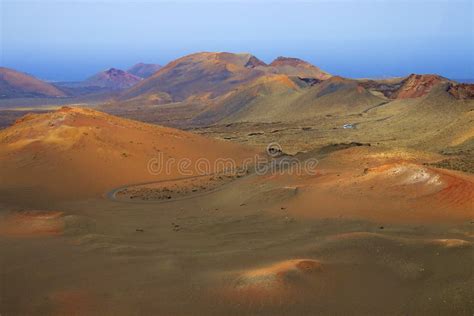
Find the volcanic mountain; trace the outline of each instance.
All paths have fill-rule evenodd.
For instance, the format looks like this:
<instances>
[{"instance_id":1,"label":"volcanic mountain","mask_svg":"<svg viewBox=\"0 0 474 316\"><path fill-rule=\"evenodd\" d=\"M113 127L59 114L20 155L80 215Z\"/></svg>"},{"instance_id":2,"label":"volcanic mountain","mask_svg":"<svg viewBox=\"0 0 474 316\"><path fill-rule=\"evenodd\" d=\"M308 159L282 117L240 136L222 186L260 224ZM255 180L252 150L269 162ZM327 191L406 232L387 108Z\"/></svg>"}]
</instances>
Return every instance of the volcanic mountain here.
<instances>
[{"instance_id":1,"label":"volcanic mountain","mask_svg":"<svg viewBox=\"0 0 474 316\"><path fill-rule=\"evenodd\" d=\"M64 97L66 94L51 84L45 82L23 73L10 69L4 67L0 67L0 98L29 97Z\"/></svg>"},{"instance_id":2,"label":"volcanic mountain","mask_svg":"<svg viewBox=\"0 0 474 316\"><path fill-rule=\"evenodd\" d=\"M160 65L156 64L152 64L138 63L127 70L127 72L141 78L147 78L151 76L155 73L161 68L162 68Z\"/></svg>"},{"instance_id":3,"label":"volcanic mountain","mask_svg":"<svg viewBox=\"0 0 474 316\"><path fill-rule=\"evenodd\" d=\"M147 96L160 93L165 93L171 96L174 101L182 101L191 96L197 95L208 98L212 98L226 93L259 77L264 75L264 71L258 70L252 62L257 59L249 54L211 53L197 53L175 60L161 69L151 77L141 82L124 93L122 99L128 99L140 96Z\"/></svg>"},{"instance_id":4,"label":"volcanic mountain","mask_svg":"<svg viewBox=\"0 0 474 316\"><path fill-rule=\"evenodd\" d=\"M119 98L103 106L103 110L120 115L125 115L141 120L159 122L163 124L183 127L190 119L201 124L205 122L212 123L216 120L236 111L251 100L267 96L277 98L279 92L285 93L321 81L329 76L318 68L298 59L286 58L279 58L272 65L268 65L251 54L244 53L238 54L223 52L204 52L185 56L170 63L151 76L121 94Z\"/></svg>"},{"instance_id":5,"label":"volcanic mountain","mask_svg":"<svg viewBox=\"0 0 474 316\"><path fill-rule=\"evenodd\" d=\"M65 107L57 111L45 114L30 114L19 120L13 126L0 131L0 193L13 190L19 194L23 192L30 197L47 196L77 198L75 197L97 196L119 185L182 177L178 164L181 158L191 162L186 175L195 175L197 172L192 163L201 158L212 163L221 158L233 158L238 165L245 157L249 157L256 151L251 148L223 141L209 139L179 130L123 119L89 109ZM170 161L169 168L159 173L151 173L149 167L150 159L162 159L156 162L162 166Z\"/></svg>"},{"instance_id":6,"label":"volcanic mountain","mask_svg":"<svg viewBox=\"0 0 474 316\"><path fill-rule=\"evenodd\" d=\"M129 88L133 86L143 79L132 74L119 69L114 68L110 68L91 77L82 83L83 86L92 86L117 90Z\"/></svg>"},{"instance_id":7,"label":"volcanic mountain","mask_svg":"<svg viewBox=\"0 0 474 316\"><path fill-rule=\"evenodd\" d=\"M199 126L223 123L244 122L269 122L305 120L323 115L361 115L380 106L399 100L409 102L428 97L432 91L443 91L448 93L443 94L451 102L458 99L472 99L474 95L473 85L457 83L437 75L424 75L412 74L407 77L378 80L361 79L359 80L333 76L310 64L297 58L279 57L268 65L251 54L213 53L195 53L172 62L148 78L122 93L118 101L109 103L104 110L142 120L173 126ZM393 108L398 108L401 103L395 103ZM432 102L437 101L433 98L427 98Z\"/></svg>"},{"instance_id":8,"label":"volcanic mountain","mask_svg":"<svg viewBox=\"0 0 474 316\"><path fill-rule=\"evenodd\" d=\"M205 99L212 99L226 94L238 88L244 87L255 82L260 78L276 74L318 79L326 79L330 76L318 68L301 60L281 57L269 65L250 54L216 53L205 52L189 55L174 61L162 68L152 76L128 90L122 95L122 99L130 99L138 97L145 98L147 96L166 93L174 101L183 101L190 97Z\"/></svg>"}]
</instances>

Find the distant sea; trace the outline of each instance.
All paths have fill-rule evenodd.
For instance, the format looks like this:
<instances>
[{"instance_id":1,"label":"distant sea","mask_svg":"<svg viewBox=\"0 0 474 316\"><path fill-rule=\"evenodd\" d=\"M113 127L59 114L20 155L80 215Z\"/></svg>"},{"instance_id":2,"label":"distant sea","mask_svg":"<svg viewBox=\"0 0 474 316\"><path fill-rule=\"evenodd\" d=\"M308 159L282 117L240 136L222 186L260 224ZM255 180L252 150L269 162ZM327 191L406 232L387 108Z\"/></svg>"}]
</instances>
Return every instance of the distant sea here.
<instances>
[{"instance_id":1,"label":"distant sea","mask_svg":"<svg viewBox=\"0 0 474 316\"><path fill-rule=\"evenodd\" d=\"M474 78L472 79L453 79L456 81L462 83L474 83Z\"/></svg>"}]
</instances>

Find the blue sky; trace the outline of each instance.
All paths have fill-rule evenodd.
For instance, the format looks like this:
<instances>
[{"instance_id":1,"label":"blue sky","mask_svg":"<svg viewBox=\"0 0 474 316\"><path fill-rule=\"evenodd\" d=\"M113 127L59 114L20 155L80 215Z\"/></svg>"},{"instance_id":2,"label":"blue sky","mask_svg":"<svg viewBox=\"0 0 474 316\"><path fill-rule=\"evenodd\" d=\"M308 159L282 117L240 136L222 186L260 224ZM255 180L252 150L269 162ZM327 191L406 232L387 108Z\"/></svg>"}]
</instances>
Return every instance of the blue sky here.
<instances>
[{"instance_id":1,"label":"blue sky","mask_svg":"<svg viewBox=\"0 0 474 316\"><path fill-rule=\"evenodd\" d=\"M108 67L126 68L139 61L163 64L192 52L207 51L249 52L268 62L280 55L298 57L309 61L331 73L351 77L368 77L399 76L411 73L437 73L450 78L474 78L474 8L472 0L398 1L367 0L359 1L238 0L204 1L180 0L169 1L79 0L74 1L56 0L0 0L1 23L0 65L23 71L47 80L80 80Z\"/></svg>"}]
</instances>

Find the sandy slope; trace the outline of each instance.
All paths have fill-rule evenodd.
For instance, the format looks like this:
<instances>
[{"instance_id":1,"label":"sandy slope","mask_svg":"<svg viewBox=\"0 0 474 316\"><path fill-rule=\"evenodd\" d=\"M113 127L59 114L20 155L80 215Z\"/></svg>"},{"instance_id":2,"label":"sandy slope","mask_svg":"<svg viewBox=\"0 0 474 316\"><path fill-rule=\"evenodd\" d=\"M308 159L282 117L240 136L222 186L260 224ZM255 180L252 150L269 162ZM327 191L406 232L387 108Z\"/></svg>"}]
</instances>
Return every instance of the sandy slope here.
<instances>
[{"instance_id":1,"label":"sandy slope","mask_svg":"<svg viewBox=\"0 0 474 316\"><path fill-rule=\"evenodd\" d=\"M470 315L474 309L472 297L472 253L473 247L472 220L474 181L472 174L438 169L425 164L439 160L442 154L393 146L332 145L295 155L301 162L316 158L319 162L313 172L281 170L260 176L251 172L240 177L221 178L217 175L202 178L174 179L181 174L173 167L167 175L149 175L147 161L161 152L166 160L188 157L192 162L204 156L212 162L220 157L230 157L240 161L256 152L248 146L205 138L183 131L126 120L88 109L64 108L52 113L27 116L0 134L0 311L8 315L243 315L387 315ZM440 93L437 104L421 98L394 108L377 110L403 113L401 117L394 116L392 131L402 127L402 119L411 124L423 115L433 121L429 126L438 126L443 119L465 117L467 104L445 103L450 97ZM437 132L438 139L429 146L469 141L469 129L452 125ZM297 128L288 136L297 146L307 131ZM109 189L131 184L121 196L104 195ZM406 109L418 112L416 118L405 118ZM364 132L342 130L351 138ZM426 135L416 135L414 142L426 139ZM155 181L150 184L132 185L145 181ZM456 107L442 111L447 104Z\"/></svg>"},{"instance_id":2,"label":"sandy slope","mask_svg":"<svg viewBox=\"0 0 474 316\"><path fill-rule=\"evenodd\" d=\"M421 163L433 158L432 154L401 150L385 150L357 147L318 156L320 163L316 174L249 175L226 184L221 189L199 196L156 203L122 202L101 199L55 202L56 212L16 211L0 207L0 267L0 309L8 314L49 315L108 315L190 315L307 315L347 315L414 314L469 315L472 311L472 254L474 238L469 215L462 203L472 201L472 176L425 167Z\"/></svg>"},{"instance_id":3,"label":"sandy slope","mask_svg":"<svg viewBox=\"0 0 474 316\"><path fill-rule=\"evenodd\" d=\"M318 175L313 176L291 177L283 180L285 187L294 188L295 193L283 204L300 216L322 218L327 217L362 218L382 222L407 222L416 223L439 222L459 222L471 220L473 215L474 185L474 176L467 174L425 166L424 162L431 159L422 158L422 154L414 152L410 153L403 150L391 150L387 152L376 149L358 147L331 154L320 162ZM273 180L280 185L282 180L277 177Z\"/></svg>"},{"instance_id":4,"label":"sandy slope","mask_svg":"<svg viewBox=\"0 0 474 316\"><path fill-rule=\"evenodd\" d=\"M50 194L57 197L75 198L99 195L114 187L125 184L179 177L178 164L172 164L168 171L164 170L158 175L150 174L147 168L150 158L163 157L162 163L183 158L189 159L191 164L188 171L192 175L196 173L195 162L200 158L208 159L212 163L219 158L232 158L239 162L256 152L252 149L227 142L212 140L170 128L149 125L119 118L88 109L74 108L64 108L52 113L27 116L11 127L0 132L0 158L2 162L0 170L0 190L4 190L5 194L13 190L20 194L32 189L37 195Z\"/></svg>"}]
</instances>

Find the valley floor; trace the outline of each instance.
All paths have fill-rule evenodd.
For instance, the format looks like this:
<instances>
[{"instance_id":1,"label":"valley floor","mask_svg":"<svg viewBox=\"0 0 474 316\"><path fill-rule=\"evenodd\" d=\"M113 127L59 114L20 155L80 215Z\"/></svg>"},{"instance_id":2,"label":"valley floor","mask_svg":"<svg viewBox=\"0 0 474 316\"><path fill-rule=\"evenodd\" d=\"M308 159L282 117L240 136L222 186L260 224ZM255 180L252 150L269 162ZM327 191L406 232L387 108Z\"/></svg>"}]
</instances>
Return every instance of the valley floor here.
<instances>
[{"instance_id":1,"label":"valley floor","mask_svg":"<svg viewBox=\"0 0 474 316\"><path fill-rule=\"evenodd\" d=\"M474 310L472 207L474 180L472 175L423 166L419 156L400 151L383 151L365 146L355 147L314 155L319 161L317 172L313 175L288 173L257 175L252 173L219 185L218 189L187 198L155 199L107 199L96 199L62 202L21 199L3 195L0 213L0 311L5 315L300 315L308 314L339 315L471 315Z\"/></svg>"},{"instance_id":2,"label":"valley floor","mask_svg":"<svg viewBox=\"0 0 474 316\"><path fill-rule=\"evenodd\" d=\"M54 200L32 187L7 187L0 185L0 315L470 315L474 313L473 235L474 215L473 136L471 102L440 111L408 101L394 101L359 113L324 114L305 120L286 122L232 122L203 127L186 126L192 133L255 147L263 152L269 143L281 147L283 158L294 158L301 162L316 159L318 163L314 173L278 172L260 175L253 172L221 178L214 176L148 184L122 183L123 187L103 194L102 198ZM125 166L131 162L137 149L150 150L152 146L143 146L122 124L137 126L142 123L122 122L107 117L101 126L114 129L105 137L97 129L78 134L79 144L94 144L92 152L117 149L116 166ZM48 160L36 159L20 148L24 156L19 162L27 168L34 164L56 168L62 165L47 165ZM151 126L140 125L137 129L159 143L153 145L174 149L174 139L187 139L175 133L169 145L159 144L161 138L147 131ZM3 122L8 125L24 111L16 108L2 111ZM84 146L67 152L69 161L81 154L86 157ZM57 128L45 122L45 132ZM204 154L212 148L198 147ZM28 125L22 131L29 136ZM190 140L185 149L196 143Z\"/></svg>"}]
</instances>

